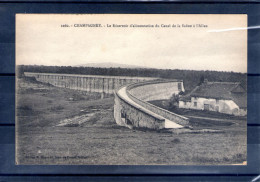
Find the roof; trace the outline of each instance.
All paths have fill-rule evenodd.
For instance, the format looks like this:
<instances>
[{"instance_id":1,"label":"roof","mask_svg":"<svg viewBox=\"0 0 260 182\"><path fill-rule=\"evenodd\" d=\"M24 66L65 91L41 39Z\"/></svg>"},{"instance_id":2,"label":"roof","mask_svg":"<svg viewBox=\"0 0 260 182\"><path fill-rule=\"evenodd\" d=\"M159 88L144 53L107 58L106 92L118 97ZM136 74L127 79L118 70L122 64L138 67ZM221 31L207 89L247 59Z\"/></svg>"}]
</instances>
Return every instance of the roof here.
<instances>
[{"instance_id":1,"label":"roof","mask_svg":"<svg viewBox=\"0 0 260 182\"><path fill-rule=\"evenodd\" d=\"M240 94L231 93L232 100L241 108L247 108L247 95L246 93Z\"/></svg>"},{"instance_id":2,"label":"roof","mask_svg":"<svg viewBox=\"0 0 260 182\"><path fill-rule=\"evenodd\" d=\"M210 98L228 100L233 100L239 107L243 108L247 107L246 90L241 86L239 82L204 82L199 86L194 89L190 94L183 97L183 101L187 101L192 97L197 97Z\"/></svg>"},{"instance_id":3,"label":"roof","mask_svg":"<svg viewBox=\"0 0 260 182\"><path fill-rule=\"evenodd\" d=\"M191 96L189 95L186 95L182 96L178 99L181 101L190 102L191 100Z\"/></svg>"},{"instance_id":4,"label":"roof","mask_svg":"<svg viewBox=\"0 0 260 182\"><path fill-rule=\"evenodd\" d=\"M179 98L181 99L178 100L182 101L189 102L191 101L191 94L197 90L199 86L196 86L195 89L193 89L190 93L185 95Z\"/></svg>"}]
</instances>

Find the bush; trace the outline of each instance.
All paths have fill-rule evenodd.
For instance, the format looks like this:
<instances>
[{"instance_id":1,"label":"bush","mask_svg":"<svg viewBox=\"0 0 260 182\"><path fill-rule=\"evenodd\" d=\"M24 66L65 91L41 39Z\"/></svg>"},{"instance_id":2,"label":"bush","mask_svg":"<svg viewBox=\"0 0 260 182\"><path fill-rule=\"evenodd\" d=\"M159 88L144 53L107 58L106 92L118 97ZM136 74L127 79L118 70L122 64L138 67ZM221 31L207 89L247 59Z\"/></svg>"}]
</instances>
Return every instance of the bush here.
<instances>
[{"instance_id":1,"label":"bush","mask_svg":"<svg viewBox=\"0 0 260 182\"><path fill-rule=\"evenodd\" d=\"M52 106L50 109L49 107L49 110L54 111L59 111L64 109L64 107L60 105L56 106Z\"/></svg>"},{"instance_id":2,"label":"bush","mask_svg":"<svg viewBox=\"0 0 260 182\"><path fill-rule=\"evenodd\" d=\"M175 139L171 141L171 142L175 144L180 143L180 139L179 138L175 138Z\"/></svg>"}]
</instances>

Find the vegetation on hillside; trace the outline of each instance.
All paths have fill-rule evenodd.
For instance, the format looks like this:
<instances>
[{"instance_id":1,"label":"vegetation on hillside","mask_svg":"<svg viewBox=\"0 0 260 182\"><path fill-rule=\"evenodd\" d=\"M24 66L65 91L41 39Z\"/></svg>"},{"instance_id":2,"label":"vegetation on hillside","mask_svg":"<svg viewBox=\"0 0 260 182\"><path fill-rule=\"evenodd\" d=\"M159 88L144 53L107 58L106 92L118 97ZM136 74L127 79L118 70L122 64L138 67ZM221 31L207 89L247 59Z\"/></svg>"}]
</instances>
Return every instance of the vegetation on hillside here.
<instances>
[{"instance_id":1,"label":"vegetation on hillside","mask_svg":"<svg viewBox=\"0 0 260 182\"><path fill-rule=\"evenodd\" d=\"M104 68L82 67L60 66L47 66L25 65L19 65L17 71L17 75L20 76L25 72L53 73L70 74L100 75L121 76L129 76L152 77L156 77L168 79L182 79L184 82L184 87L187 92L191 91L194 87L200 84L204 79L204 78L210 81L237 82L241 82L242 86L246 89L247 79L247 75L244 73L229 72L209 71L182 70L174 69L175 70L169 69L163 69L137 68L133 69L123 68Z\"/></svg>"}]
</instances>

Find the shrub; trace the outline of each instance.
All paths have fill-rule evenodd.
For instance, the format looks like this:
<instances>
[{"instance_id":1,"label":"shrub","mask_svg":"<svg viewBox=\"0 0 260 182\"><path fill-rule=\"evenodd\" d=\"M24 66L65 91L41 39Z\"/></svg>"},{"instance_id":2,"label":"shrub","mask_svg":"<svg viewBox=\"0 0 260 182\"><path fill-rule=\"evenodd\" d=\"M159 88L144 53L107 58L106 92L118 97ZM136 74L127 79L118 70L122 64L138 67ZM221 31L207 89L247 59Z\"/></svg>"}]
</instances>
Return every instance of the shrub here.
<instances>
[{"instance_id":1,"label":"shrub","mask_svg":"<svg viewBox=\"0 0 260 182\"><path fill-rule=\"evenodd\" d=\"M171 142L175 144L180 143L180 139L179 138L175 138L175 139L171 141Z\"/></svg>"}]
</instances>

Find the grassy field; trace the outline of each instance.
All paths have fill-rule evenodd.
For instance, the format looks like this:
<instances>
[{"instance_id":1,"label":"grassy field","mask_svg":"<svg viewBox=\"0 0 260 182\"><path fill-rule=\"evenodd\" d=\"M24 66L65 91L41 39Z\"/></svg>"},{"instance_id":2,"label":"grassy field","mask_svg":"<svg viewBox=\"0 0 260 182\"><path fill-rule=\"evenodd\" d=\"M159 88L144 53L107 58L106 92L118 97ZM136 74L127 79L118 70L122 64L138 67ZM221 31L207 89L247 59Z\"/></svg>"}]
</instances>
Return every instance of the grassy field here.
<instances>
[{"instance_id":1,"label":"grassy field","mask_svg":"<svg viewBox=\"0 0 260 182\"><path fill-rule=\"evenodd\" d=\"M106 165L110 164L135 165L155 164L160 165L206 165L239 164L246 161L246 121L242 119L233 118L232 121L226 121L216 122L198 119L192 119L191 124L196 129L209 129L220 130L216 133L206 132L173 132L169 130L153 131L149 130L131 130L127 128L116 125L113 116L113 108L114 100L113 95L104 99L100 99L100 94L88 93L61 88L53 87L46 84L42 84L30 79L19 79L18 83L17 100L17 118L16 149L17 163L22 164L83 164Z\"/></svg>"}]
</instances>

